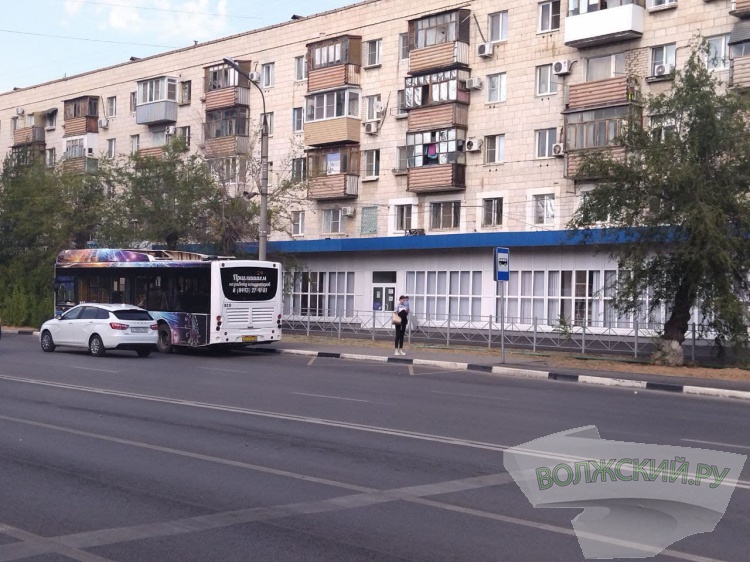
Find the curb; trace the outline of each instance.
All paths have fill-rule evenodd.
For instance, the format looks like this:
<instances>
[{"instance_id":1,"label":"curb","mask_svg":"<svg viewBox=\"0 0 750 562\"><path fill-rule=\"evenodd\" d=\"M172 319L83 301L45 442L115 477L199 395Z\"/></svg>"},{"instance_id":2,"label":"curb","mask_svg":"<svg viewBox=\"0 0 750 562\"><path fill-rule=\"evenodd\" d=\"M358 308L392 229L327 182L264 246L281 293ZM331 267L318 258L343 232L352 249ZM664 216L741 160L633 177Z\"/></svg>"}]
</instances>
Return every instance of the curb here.
<instances>
[{"instance_id":1,"label":"curb","mask_svg":"<svg viewBox=\"0 0 750 562\"><path fill-rule=\"evenodd\" d=\"M750 391L744 391L710 387L696 386L604 377L605 376L584 375L508 367L446 361L364 355L343 353L271 348L258 348L253 351L276 354L302 355L312 357L330 358L384 362L397 364L431 366L448 370L471 371L494 375L522 378L530 378L622 388L649 390L680 394L709 396L750 400Z\"/></svg>"}]
</instances>

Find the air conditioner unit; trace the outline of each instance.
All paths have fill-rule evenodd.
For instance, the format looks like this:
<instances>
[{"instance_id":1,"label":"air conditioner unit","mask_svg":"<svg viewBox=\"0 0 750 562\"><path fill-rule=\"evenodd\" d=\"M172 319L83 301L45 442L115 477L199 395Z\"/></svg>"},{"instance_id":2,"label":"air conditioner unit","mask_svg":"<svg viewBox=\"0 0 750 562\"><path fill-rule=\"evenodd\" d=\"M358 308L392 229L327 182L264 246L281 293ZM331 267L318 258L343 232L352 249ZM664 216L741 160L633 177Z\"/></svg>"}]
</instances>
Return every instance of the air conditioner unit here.
<instances>
[{"instance_id":1,"label":"air conditioner unit","mask_svg":"<svg viewBox=\"0 0 750 562\"><path fill-rule=\"evenodd\" d=\"M570 69L571 63L569 60L560 60L553 63L552 73L556 75L566 75L570 73Z\"/></svg>"},{"instance_id":2,"label":"air conditioner unit","mask_svg":"<svg viewBox=\"0 0 750 562\"><path fill-rule=\"evenodd\" d=\"M165 134L168 135L175 135L176 133L176 126L167 126L165 130Z\"/></svg>"},{"instance_id":3,"label":"air conditioner unit","mask_svg":"<svg viewBox=\"0 0 750 562\"><path fill-rule=\"evenodd\" d=\"M257 72L250 72L248 75L249 80L256 83L261 81L261 73Z\"/></svg>"},{"instance_id":4,"label":"air conditioner unit","mask_svg":"<svg viewBox=\"0 0 750 562\"><path fill-rule=\"evenodd\" d=\"M667 64L659 64L654 67L654 76L660 77L667 76L672 72L674 66Z\"/></svg>"},{"instance_id":5,"label":"air conditioner unit","mask_svg":"<svg viewBox=\"0 0 750 562\"><path fill-rule=\"evenodd\" d=\"M99 128L104 128L104 129L108 128L109 124L109 120L105 118L101 118L98 120L98 124Z\"/></svg>"},{"instance_id":6,"label":"air conditioner unit","mask_svg":"<svg viewBox=\"0 0 750 562\"><path fill-rule=\"evenodd\" d=\"M16 115L21 116L25 114L25 111L23 107L17 107L16 110Z\"/></svg>"},{"instance_id":7,"label":"air conditioner unit","mask_svg":"<svg viewBox=\"0 0 750 562\"><path fill-rule=\"evenodd\" d=\"M350 206L346 207L342 207L341 210L343 215L347 217L351 217L355 216L355 208Z\"/></svg>"},{"instance_id":8,"label":"air conditioner unit","mask_svg":"<svg viewBox=\"0 0 750 562\"><path fill-rule=\"evenodd\" d=\"M366 134L375 135L377 135L379 130L379 121L369 121L371 122L366 122L364 125L364 130Z\"/></svg>"},{"instance_id":9,"label":"air conditioner unit","mask_svg":"<svg viewBox=\"0 0 750 562\"><path fill-rule=\"evenodd\" d=\"M481 43L476 46L476 52L479 57L489 58L493 56L493 52L494 46L492 43Z\"/></svg>"},{"instance_id":10,"label":"air conditioner unit","mask_svg":"<svg viewBox=\"0 0 750 562\"><path fill-rule=\"evenodd\" d=\"M552 155L556 157L563 157L564 155L564 145L561 143L555 143L552 147Z\"/></svg>"},{"instance_id":11,"label":"air conditioner unit","mask_svg":"<svg viewBox=\"0 0 750 562\"><path fill-rule=\"evenodd\" d=\"M465 147L466 152L476 152L481 150L483 140L471 137L466 140Z\"/></svg>"},{"instance_id":12,"label":"air conditioner unit","mask_svg":"<svg viewBox=\"0 0 750 562\"><path fill-rule=\"evenodd\" d=\"M472 77L467 79L465 83L465 87L470 90L477 90L481 89L482 85L482 80L478 77Z\"/></svg>"}]
</instances>

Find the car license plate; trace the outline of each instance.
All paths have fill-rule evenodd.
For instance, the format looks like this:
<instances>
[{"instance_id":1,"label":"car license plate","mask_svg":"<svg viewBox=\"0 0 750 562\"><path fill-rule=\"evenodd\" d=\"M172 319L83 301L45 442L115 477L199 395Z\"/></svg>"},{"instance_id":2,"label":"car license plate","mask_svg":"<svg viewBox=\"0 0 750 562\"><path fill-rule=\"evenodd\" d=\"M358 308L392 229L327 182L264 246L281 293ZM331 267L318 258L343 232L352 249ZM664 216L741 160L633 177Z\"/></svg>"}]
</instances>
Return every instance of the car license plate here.
<instances>
[{"instance_id":1,"label":"car license plate","mask_svg":"<svg viewBox=\"0 0 750 562\"><path fill-rule=\"evenodd\" d=\"M141 327L132 327L131 330L132 333L147 333L148 329L149 328Z\"/></svg>"},{"instance_id":2,"label":"car license plate","mask_svg":"<svg viewBox=\"0 0 750 562\"><path fill-rule=\"evenodd\" d=\"M243 336L242 338L242 342L256 342L258 338L256 337L258 336Z\"/></svg>"}]
</instances>

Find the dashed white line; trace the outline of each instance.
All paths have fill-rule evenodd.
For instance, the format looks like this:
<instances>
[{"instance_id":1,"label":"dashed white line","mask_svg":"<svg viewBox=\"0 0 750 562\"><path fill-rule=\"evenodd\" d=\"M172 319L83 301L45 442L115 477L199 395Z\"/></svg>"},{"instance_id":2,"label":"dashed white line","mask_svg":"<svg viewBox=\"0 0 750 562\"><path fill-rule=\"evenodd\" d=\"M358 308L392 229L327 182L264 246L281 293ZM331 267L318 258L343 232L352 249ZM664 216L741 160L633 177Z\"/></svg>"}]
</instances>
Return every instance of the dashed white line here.
<instances>
[{"instance_id":1,"label":"dashed white line","mask_svg":"<svg viewBox=\"0 0 750 562\"><path fill-rule=\"evenodd\" d=\"M227 369L215 368L197 367L197 369L204 370L213 371L217 371L233 373L245 374L247 372L245 371Z\"/></svg>"},{"instance_id":2,"label":"dashed white line","mask_svg":"<svg viewBox=\"0 0 750 562\"><path fill-rule=\"evenodd\" d=\"M72 368L84 370L94 371L112 373L117 373L120 371L101 369L93 368L77 366L72 366Z\"/></svg>"},{"instance_id":3,"label":"dashed white line","mask_svg":"<svg viewBox=\"0 0 750 562\"><path fill-rule=\"evenodd\" d=\"M297 395L324 398L342 400L348 401L363 402L370 402L369 400L357 399L325 395L314 394L297 392L293 392L290 394Z\"/></svg>"}]
</instances>

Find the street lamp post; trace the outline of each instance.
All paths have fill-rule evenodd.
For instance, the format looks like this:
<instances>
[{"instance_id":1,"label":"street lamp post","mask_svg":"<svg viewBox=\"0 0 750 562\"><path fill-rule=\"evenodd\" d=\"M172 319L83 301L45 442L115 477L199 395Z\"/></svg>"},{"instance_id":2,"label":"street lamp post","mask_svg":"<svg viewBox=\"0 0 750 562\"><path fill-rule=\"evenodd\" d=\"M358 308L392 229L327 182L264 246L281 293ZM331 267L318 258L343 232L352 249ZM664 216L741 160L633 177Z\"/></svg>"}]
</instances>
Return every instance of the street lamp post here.
<instances>
[{"instance_id":1,"label":"street lamp post","mask_svg":"<svg viewBox=\"0 0 750 562\"><path fill-rule=\"evenodd\" d=\"M266 256L268 231L268 164L268 128L267 117L264 93L260 86L250 79L249 74L242 70L237 62L230 58L223 58L224 63L231 67L240 74L247 78L249 83L253 84L257 88L261 95L263 110L261 130L261 164L260 207L259 230L258 253L258 259L262 261L266 260Z\"/></svg>"}]
</instances>

